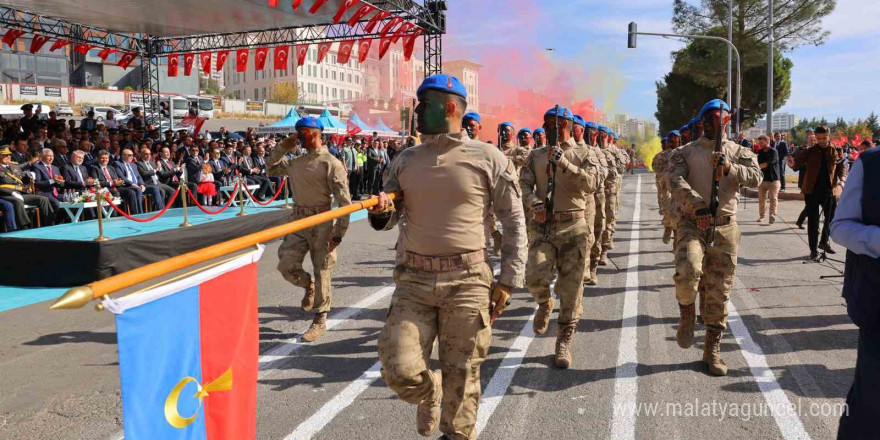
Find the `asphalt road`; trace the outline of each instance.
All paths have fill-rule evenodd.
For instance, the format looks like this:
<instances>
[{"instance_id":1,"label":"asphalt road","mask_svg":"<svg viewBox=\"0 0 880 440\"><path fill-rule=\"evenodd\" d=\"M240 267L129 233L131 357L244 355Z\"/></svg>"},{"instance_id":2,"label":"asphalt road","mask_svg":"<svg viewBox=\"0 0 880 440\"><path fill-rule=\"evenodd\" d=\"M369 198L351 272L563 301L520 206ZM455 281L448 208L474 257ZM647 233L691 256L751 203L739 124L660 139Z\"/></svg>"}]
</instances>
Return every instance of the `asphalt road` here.
<instances>
[{"instance_id":1,"label":"asphalt road","mask_svg":"<svg viewBox=\"0 0 880 440\"><path fill-rule=\"evenodd\" d=\"M730 310L730 326L722 342L722 353L731 370L728 377L710 377L701 363L703 329L699 325L694 347L683 351L675 342L678 311L674 294L670 245L663 245L652 173L625 177L615 248L609 255L615 263L600 269L600 286L585 290L584 310L575 339L573 368L563 371L552 368L555 322L546 336L535 337L530 328L535 307L526 291L520 289L508 311L495 323L490 354L482 369L483 396L477 425L483 439L562 438L633 439L827 439L836 436L839 409L853 377L857 331L846 315L839 279L820 279L819 275L836 275L842 264L801 264L807 248L805 232L792 225L803 202L781 202L781 220L774 225L756 225L757 211L754 201L739 212L742 240ZM353 223L340 250L340 260L333 282L335 296L328 334L316 344L299 344L297 337L308 328L310 316L298 309L302 289L291 288L275 270L277 242L269 244L259 267L261 370L258 381L258 439L419 438L414 429L415 408L397 399L379 377L375 343L393 290L391 276L396 232L376 233L364 221ZM88 310L49 312L45 303L0 313L0 439L108 440L121 438L121 406L113 316Z\"/></svg>"}]
</instances>

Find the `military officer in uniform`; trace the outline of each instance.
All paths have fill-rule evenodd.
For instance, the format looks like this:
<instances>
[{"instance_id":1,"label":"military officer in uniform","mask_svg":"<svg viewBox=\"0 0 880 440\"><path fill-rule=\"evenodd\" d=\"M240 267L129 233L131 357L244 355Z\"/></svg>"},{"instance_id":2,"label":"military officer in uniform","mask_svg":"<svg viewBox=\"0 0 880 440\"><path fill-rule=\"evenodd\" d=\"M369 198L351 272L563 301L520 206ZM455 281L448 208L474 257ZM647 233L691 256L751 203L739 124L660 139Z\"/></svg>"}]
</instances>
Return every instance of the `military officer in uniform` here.
<instances>
[{"instance_id":1,"label":"military officer in uniform","mask_svg":"<svg viewBox=\"0 0 880 440\"><path fill-rule=\"evenodd\" d=\"M691 142L691 139L690 134L691 130L689 124L686 124L679 128L680 136L681 134L680 141L681 145L686 145Z\"/></svg>"},{"instance_id":2,"label":"military officer in uniform","mask_svg":"<svg viewBox=\"0 0 880 440\"><path fill-rule=\"evenodd\" d=\"M351 204L346 167L328 151L321 141L323 124L315 117L305 117L296 122L297 135L286 138L272 152L267 162L268 176L289 178L295 203L292 210L291 221L329 211L334 201L339 207ZM315 312L313 322L302 338L306 342L315 341L326 333L326 318L331 306L331 283L332 271L337 259L335 248L340 244L350 222L347 215L332 222L323 223L302 231L286 235L278 251L279 257L278 270L287 281L306 290L300 306L305 312ZM303 270L302 264L306 254L310 254L314 270L314 278ZM307 154L291 159L286 154L300 146L308 150Z\"/></svg>"},{"instance_id":3,"label":"military officer in uniform","mask_svg":"<svg viewBox=\"0 0 880 440\"><path fill-rule=\"evenodd\" d=\"M578 146L590 150L595 163L597 163L597 189L593 192L594 204L594 217L591 230L591 234L588 238L588 245L585 251L587 258L587 268L584 274L584 284L589 285L598 285L598 280L594 281L592 277L594 272L591 265L592 261L591 255L597 241L595 231L597 227L601 227L600 223L604 224L604 210L600 213L600 206L602 211L604 208L604 180L607 176L607 161L603 152L589 143L590 133L587 129L588 123L579 115L574 115L574 128L572 131L573 138Z\"/></svg>"},{"instance_id":4,"label":"military officer in uniform","mask_svg":"<svg viewBox=\"0 0 880 440\"><path fill-rule=\"evenodd\" d=\"M541 335L547 331L554 304L550 290L550 284L554 271L558 272L555 289L560 305L554 363L559 368L568 368L572 362L571 349L573 337L582 309L583 280L587 264L586 252L588 241L592 235L596 204L592 195L598 186L599 163L592 151L576 144L570 133L574 120L571 111L565 107L557 106L544 114L544 128L548 134L548 142L553 146L533 149L520 176L524 204L531 207L533 217L529 222L529 257L526 274L528 287L538 305L533 325L536 334ZM550 192L549 181L552 174L555 188ZM548 212L548 193L551 197L552 211Z\"/></svg>"},{"instance_id":5,"label":"military officer in uniform","mask_svg":"<svg viewBox=\"0 0 880 440\"><path fill-rule=\"evenodd\" d=\"M466 89L457 78L442 74L427 77L417 91L419 103L416 109L419 131L428 135L425 143L402 151L392 163L385 184L385 191L402 193L403 197L391 203L386 193L380 193L377 206L370 208L369 219L371 226L378 230L390 230L403 217L407 226L401 230L394 276L396 287L386 321L378 341L378 349L383 379L402 400L417 405L417 431L424 436L430 436L438 426L446 439L476 439L475 425L481 391L479 372L488 350L491 337L490 310L493 298L500 298L523 284L526 252L525 228L522 202L513 164L502 152L488 144L470 139L461 130L462 113L466 110ZM493 272L485 260L483 221L491 208L504 228L499 279L493 281ZM439 340L440 371L429 370L428 363L435 338Z\"/></svg>"},{"instance_id":6,"label":"military officer in uniform","mask_svg":"<svg viewBox=\"0 0 880 440\"><path fill-rule=\"evenodd\" d=\"M488 258L489 246L493 244L489 240L490 236L494 242L492 249L493 255L500 255L500 253L503 236L497 225L498 221L491 209L488 210L486 219L484 225L486 241L486 250ZM461 125L464 131L469 138L475 140L479 140L479 136L482 128L481 123L481 116L475 112L468 112L463 116Z\"/></svg>"},{"instance_id":7,"label":"military officer in uniform","mask_svg":"<svg viewBox=\"0 0 880 440\"><path fill-rule=\"evenodd\" d=\"M470 139L479 140L479 136L482 128L481 123L481 117L478 113L474 112L468 112L463 116L462 121L462 128L467 134Z\"/></svg>"},{"instance_id":8,"label":"military officer in uniform","mask_svg":"<svg viewBox=\"0 0 880 440\"><path fill-rule=\"evenodd\" d=\"M517 136L518 146L525 148L527 150L531 150L532 139L532 135L530 129L526 127L519 129Z\"/></svg>"},{"instance_id":9,"label":"military officer in uniform","mask_svg":"<svg viewBox=\"0 0 880 440\"><path fill-rule=\"evenodd\" d=\"M610 228L610 235L608 245L608 249L613 249L614 247L613 235L616 230L616 221L619 214L620 196L622 189L622 177L626 172L627 165L630 161L629 156L623 148L618 147L617 142L619 137L613 130L609 129L609 138L611 150L615 155L617 159L617 167L618 171L616 189L617 195L616 193L614 208L614 218Z\"/></svg>"},{"instance_id":10,"label":"military officer in uniform","mask_svg":"<svg viewBox=\"0 0 880 440\"><path fill-rule=\"evenodd\" d=\"M619 160L620 159L611 145L608 134L608 128L603 125L599 125L597 130L598 134L597 140L599 146L605 154L608 165L608 176L605 183L605 223L601 237L601 250L597 264L601 266L607 265L607 251L613 247L612 235L616 220L615 208L618 194L617 188L619 179L622 172L620 169L623 165Z\"/></svg>"},{"instance_id":11,"label":"military officer in uniform","mask_svg":"<svg viewBox=\"0 0 880 440\"><path fill-rule=\"evenodd\" d=\"M585 125L585 138L589 146L597 155L600 164L599 181L594 196L596 211L593 233L594 237L593 244L589 253L589 262L588 264L589 276L585 275L585 284L595 286L599 284L598 276L597 272L602 249L602 237L604 233L605 225L605 190L606 182L609 178L612 171L607 153L598 146L599 125L592 121L588 121Z\"/></svg>"},{"instance_id":12,"label":"military officer in uniform","mask_svg":"<svg viewBox=\"0 0 880 440\"><path fill-rule=\"evenodd\" d=\"M716 99L707 103L700 111L699 118L704 124L704 132L702 137L672 152L669 159L668 176L671 197L680 217L678 222L674 278L681 316L677 336L678 345L686 349L692 345L695 322L695 301L701 281L706 291L705 313L702 317L706 328L703 360L712 375L727 375L728 368L720 356L720 341L727 322L727 303L734 277L740 233L736 220L739 186L756 188L763 177L755 153L727 139L725 135L730 109L724 101ZM716 167L724 167L719 186L717 215L713 219L709 209L713 178ZM715 136L722 136L722 152L714 152ZM710 228L714 225L714 242L709 243ZM720 121L720 132L715 126Z\"/></svg>"},{"instance_id":13,"label":"military officer in uniform","mask_svg":"<svg viewBox=\"0 0 880 440\"><path fill-rule=\"evenodd\" d=\"M680 132L677 130L672 130L664 139L663 150L655 156L652 163L658 192L658 205L663 218L664 232L662 240L664 244L668 244L674 232L676 225L674 221L675 217L669 208L670 195L669 190L667 172L669 157L674 150L679 147Z\"/></svg>"},{"instance_id":14,"label":"military officer in uniform","mask_svg":"<svg viewBox=\"0 0 880 440\"><path fill-rule=\"evenodd\" d=\"M514 131L514 127L508 122L503 122L498 129L502 130L506 135L501 136L502 141L506 139L500 146L501 151L515 164L517 176L529 157L530 148L522 146L516 143L513 135Z\"/></svg>"},{"instance_id":15,"label":"military officer in uniform","mask_svg":"<svg viewBox=\"0 0 880 440\"><path fill-rule=\"evenodd\" d=\"M12 154L7 144L0 148L0 198L13 204L15 218L19 228L25 227L31 223L26 211L25 205L36 206L39 211L42 224L51 224L53 220L53 213L49 198L25 192L29 184L25 183L28 179L22 172L20 166L12 162Z\"/></svg>"},{"instance_id":16,"label":"military officer in uniform","mask_svg":"<svg viewBox=\"0 0 880 440\"><path fill-rule=\"evenodd\" d=\"M533 149L543 147L547 145L546 133L544 129L539 127L535 129L532 135L534 142Z\"/></svg>"}]
</instances>

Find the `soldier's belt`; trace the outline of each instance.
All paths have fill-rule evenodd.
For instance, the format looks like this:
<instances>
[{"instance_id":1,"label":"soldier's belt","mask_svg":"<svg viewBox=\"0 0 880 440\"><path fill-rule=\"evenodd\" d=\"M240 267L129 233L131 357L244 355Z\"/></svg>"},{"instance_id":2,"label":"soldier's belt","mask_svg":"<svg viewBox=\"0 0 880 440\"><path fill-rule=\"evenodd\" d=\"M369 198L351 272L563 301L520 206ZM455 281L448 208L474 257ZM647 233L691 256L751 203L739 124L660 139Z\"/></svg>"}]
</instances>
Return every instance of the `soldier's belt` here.
<instances>
[{"instance_id":1,"label":"soldier's belt","mask_svg":"<svg viewBox=\"0 0 880 440\"><path fill-rule=\"evenodd\" d=\"M585 212L582 210L578 210L576 211L555 212L552 217L552 220L559 222L568 221L585 218Z\"/></svg>"},{"instance_id":2,"label":"soldier's belt","mask_svg":"<svg viewBox=\"0 0 880 440\"><path fill-rule=\"evenodd\" d=\"M485 262L485 256L484 249L472 252L458 255L440 256L425 256L406 251L405 254L405 265L412 268L429 272L445 272L462 269L471 264Z\"/></svg>"},{"instance_id":3,"label":"soldier's belt","mask_svg":"<svg viewBox=\"0 0 880 440\"><path fill-rule=\"evenodd\" d=\"M314 207L298 205L294 204L292 210L294 215L302 216L306 216L313 215L328 211L331 209L331 205L312 206Z\"/></svg>"},{"instance_id":4,"label":"soldier's belt","mask_svg":"<svg viewBox=\"0 0 880 440\"><path fill-rule=\"evenodd\" d=\"M715 226L725 226L736 222L736 215L727 215L723 216L717 216ZM695 217L690 214L685 214L680 217L689 220L695 221Z\"/></svg>"}]
</instances>

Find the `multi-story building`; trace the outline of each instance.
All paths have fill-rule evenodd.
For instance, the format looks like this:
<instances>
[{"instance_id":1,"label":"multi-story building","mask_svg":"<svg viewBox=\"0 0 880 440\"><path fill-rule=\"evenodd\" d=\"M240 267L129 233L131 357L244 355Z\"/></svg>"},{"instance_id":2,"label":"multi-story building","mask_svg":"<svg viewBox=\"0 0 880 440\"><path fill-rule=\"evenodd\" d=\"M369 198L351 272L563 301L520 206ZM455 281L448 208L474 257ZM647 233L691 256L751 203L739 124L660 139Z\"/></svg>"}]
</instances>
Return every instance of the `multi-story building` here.
<instances>
[{"instance_id":1,"label":"multi-story building","mask_svg":"<svg viewBox=\"0 0 880 440\"><path fill-rule=\"evenodd\" d=\"M471 111L479 112L480 102L479 71L482 65L468 60L455 60L442 62L442 71L447 74L457 77L462 82L466 89L468 94L467 99L468 110Z\"/></svg>"},{"instance_id":2,"label":"multi-story building","mask_svg":"<svg viewBox=\"0 0 880 440\"><path fill-rule=\"evenodd\" d=\"M0 44L0 82L5 83L34 84L56 86L70 86L69 54L72 50L69 46L54 52L49 51L51 44L46 44L37 54L31 54L29 50L31 43L31 35L27 34L16 40L12 49L5 44Z\"/></svg>"},{"instance_id":3,"label":"multi-story building","mask_svg":"<svg viewBox=\"0 0 880 440\"><path fill-rule=\"evenodd\" d=\"M795 127L800 119L796 115L788 113L775 113L772 117L772 127L774 132L779 132L788 131Z\"/></svg>"},{"instance_id":4,"label":"multi-story building","mask_svg":"<svg viewBox=\"0 0 880 440\"><path fill-rule=\"evenodd\" d=\"M628 136L633 137L643 137L645 134L645 122L640 120L634 119L628 119L626 125L626 132Z\"/></svg>"}]
</instances>

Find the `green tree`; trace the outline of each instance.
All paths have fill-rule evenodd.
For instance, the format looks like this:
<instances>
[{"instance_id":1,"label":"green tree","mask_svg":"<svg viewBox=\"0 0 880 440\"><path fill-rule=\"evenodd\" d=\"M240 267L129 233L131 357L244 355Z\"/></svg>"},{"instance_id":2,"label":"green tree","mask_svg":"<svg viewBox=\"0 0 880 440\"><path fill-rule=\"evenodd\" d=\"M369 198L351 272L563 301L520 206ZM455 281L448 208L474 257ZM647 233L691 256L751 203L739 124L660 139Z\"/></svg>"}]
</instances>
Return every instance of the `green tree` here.
<instances>
[{"instance_id":1,"label":"green tree","mask_svg":"<svg viewBox=\"0 0 880 440\"><path fill-rule=\"evenodd\" d=\"M691 75L673 72L666 75L662 81L656 83L657 91L657 110L655 116L659 123L659 133L664 134L677 129L690 120L707 101L718 96L716 89L698 84Z\"/></svg>"},{"instance_id":2,"label":"green tree","mask_svg":"<svg viewBox=\"0 0 880 440\"><path fill-rule=\"evenodd\" d=\"M277 82L272 85L269 95L269 101L274 103L287 104L296 104L299 100L299 92L298 85L294 82L282 81L284 82Z\"/></svg>"},{"instance_id":3,"label":"green tree","mask_svg":"<svg viewBox=\"0 0 880 440\"><path fill-rule=\"evenodd\" d=\"M221 95L222 93L218 81L211 78L200 78L199 82L200 82L199 86L203 94L210 95Z\"/></svg>"},{"instance_id":4,"label":"green tree","mask_svg":"<svg viewBox=\"0 0 880 440\"><path fill-rule=\"evenodd\" d=\"M878 117L873 111L865 121L868 128L872 134L872 138L877 138L880 134L880 121L878 121Z\"/></svg>"}]
</instances>

